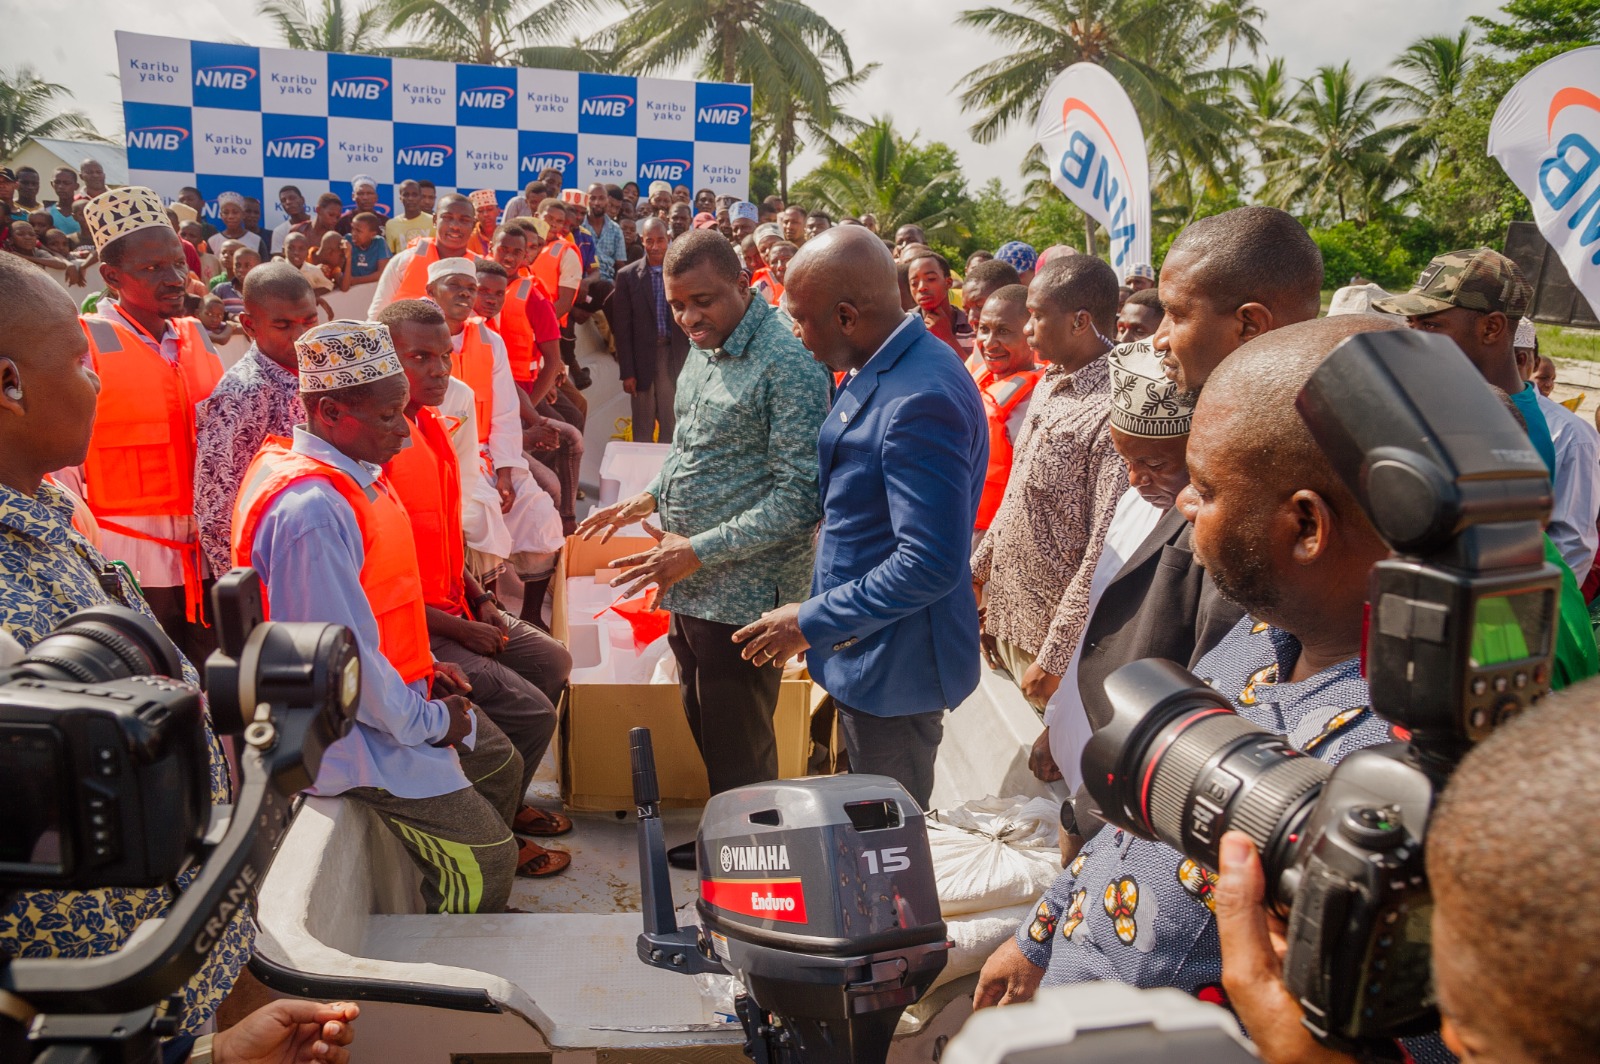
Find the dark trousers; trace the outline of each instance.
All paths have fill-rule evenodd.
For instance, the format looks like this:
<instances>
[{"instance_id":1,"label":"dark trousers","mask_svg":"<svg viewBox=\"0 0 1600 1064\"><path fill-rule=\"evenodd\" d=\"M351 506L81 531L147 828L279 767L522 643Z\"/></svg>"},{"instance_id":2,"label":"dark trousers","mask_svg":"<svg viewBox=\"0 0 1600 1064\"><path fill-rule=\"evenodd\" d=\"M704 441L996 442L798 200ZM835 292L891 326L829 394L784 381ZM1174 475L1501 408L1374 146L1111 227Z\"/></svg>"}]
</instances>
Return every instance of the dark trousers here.
<instances>
[{"instance_id":1,"label":"dark trousers","mask_svg":"<svg viewBox=\"0 0 1600 1064\"><path fill-rule=\"evenodd\" d=\"M898 716L880 717L838 703L840 726L850 759L850 768L853 773L883 775L899 781L923 809L927 809L934 781L934 766L937 750L942 739L944 711Z\"/></svg>"},{"instance_id":2,"label":"dark trousers","mask_svg":"<svg viewBox=\"0 0 1600 1064\"><path fill-rule=\"evenodd\" d=\"M774 667L758 667L740 657L740 647L730 639L739 626L672 613L667 640L680 669L680 686L686 717L706 766L711 795L737 787L778 778L778 760L773 721L782 673Z\"/></svg>"},{"instance_id":3,"label":"dark trousers","mask_svg":"<svg viewBox=\"0 0 1600 1064\"><path fill-rule=\"evenodd\" d=\"M565 646L548 634L518 619L510 622L510 638L502 650L494 656L483 656L452 640L436 636L429 639L434 658L460 665L471 684L471 699L506 735L523 759L518 806L546 752L557 725L556 703L571 671L571 657Z\"/></svg>"},{"instance_id":4,"label":"dark trousers","mask_svg":"<svg viewBox=\"0 0 1600 1064\"><path fill-rule=\"evenodd\" d=\"M186 592L183 586L169 587L141 587L144 598L162 629L183 654L203 675L207 658L218 646L215 628L189 621L186 615ZM212 615L211 593L215 580L207 579L202 582L204 601L204 619L214 625L215 621Z\"/></svg>"}]
</instances>

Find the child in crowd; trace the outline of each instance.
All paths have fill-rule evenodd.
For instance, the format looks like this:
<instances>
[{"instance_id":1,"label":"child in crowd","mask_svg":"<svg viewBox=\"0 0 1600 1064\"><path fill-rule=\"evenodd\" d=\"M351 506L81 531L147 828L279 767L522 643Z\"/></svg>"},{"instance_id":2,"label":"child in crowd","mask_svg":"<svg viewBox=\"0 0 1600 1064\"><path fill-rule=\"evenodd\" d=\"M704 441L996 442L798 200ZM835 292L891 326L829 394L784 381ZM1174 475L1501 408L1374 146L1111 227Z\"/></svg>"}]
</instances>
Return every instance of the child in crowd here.
<instances>
[{"instance_id":1,"label":"child in crowd","mask_svg":"<svg viewBox=\"0 0 1600 1064\"><path fill-rule=\"evenodd\" d=\"M376 283L390 254L389 248L381 236L384 224L383 219L375 213L365 212L356 215L353 219L341 290L348 290L351 286Z\"/></svg>"},{"instance_id":2,"label":"child in crowd","mask_svg":"<svg viewBox=\"0 0 1600 1064\"><path fill-rule=\"evenodd\" d=\"M259 257L264 257L267 250L259 234L251 232L245 228L245 201L243 196L235 192L223 192L218 197L218 215L223 225L222 231L212 235L209 242L212 250L218 252L225 241L234 241L254 250Z\"/></svg>"},{"instance_id":3,"label":"child in crowd","mask_svg":"<svg viewBox=\"0 0 1600 1064\"><path fill-rule=\"evenodd\" d=\"M180 236L195 247L201 264L199 276L208 283L219 275L225 275L220 258L211 251L205 238L204 227L197 221L188 221L181 224Z\"/></svg>"},{"instance_id":4,"label":"child in crowd","mask_svg":"<svg viewBox=\"0 0 1600 1064\"><path fill-rule=\"evenodd\" d=\"M630 263L643 257L645 252L637 234L637 223L632 214L632 207L625 205L624 210L617 221L624 239L626 260Z\"/></svg>"},{"instance_id":5,"label":"child in crowd","mask_svg":"<svg viewBox=\"0 0 1600 1064\"><path fill-rule=\"evenodd\" d=\"M260 262L260 256L250 247L241 247L232 254L232 269L228 279L214 288L211 293L223 301L228 317L237 319L244 311L242 292L245 279L251 269Z\"/></svg>"},{"instance_id":6,"label":"child in crowd","mask_svg":"<svg viewBox=\"0 0 1600 1064\"><path fill-rule=\"evenodd\" d=\"M207 284L211 290L228 281L233 274L234 266L234 257L238 251L243 250L244 245L236 241L223 241L217 254L221 268L219 273L209 278Z\"/></svg>"},{"instance_id":7,"label":"child in crowd","mask_svg":"<svg viewBox=\"0 0 1600 1064\"><path fill-rule=\"evenodd\" d=\"M344 238L334 230L322 234L319 243L308 253L308 261L320 270L329 281L331 287L337 287L341 292L349 289L349 278L346 273L348 257Z\"/></svg>"},{"instance_id":8,"label":"child in crowd","mask_svg":"<svg viewBox=\"0 0 1600 1064\"><path fill-rule=\"evenodd\" d=\"M70 259L72 255L72 247L68 237L62 230L53 227L44 234L42 242L44 247L52 254L63 259Z\"/></svg>"},{"instance_id":9,"label":"child in crowd","mask_svg":"<svg viewBox=\"0 0 1600 1064\"><path fill-rule=\"evenodd\" d=\"M12 224L5 250L42 268L63 271L69 284L81 286L84 282L79 267L68 258L55 254L41 243L38 228L28 222L17 221Z\"/></svg>"},{"instance_id":10,"label":"child in crowd","mask_svg":"<svg viewBox=\"0 0 1600 1064\"><path fill-rule=\"evenodd\" d=\"M210 293L200 301L198 318L214 345L225 344L234 337L239 327L227 317L226 307L223 300L214 293Z\"/></svg>"},{"instance_id":11,"label":"child in crowd","mask_svg":"<svg viewBox=\"0 0 1600 1064\"><path fill-rule=\"evenodd\" d=\"M315 294L319 308L327 315L327 320L333 320L334 314L330 306L322 297L322 293L332 291L334 285L321 268L308 261L308 254L310 250L310 238L303 232L291 232L285 238L283 248L286 261L303 274L311 285Z\"/></svg>"}]
</instances>

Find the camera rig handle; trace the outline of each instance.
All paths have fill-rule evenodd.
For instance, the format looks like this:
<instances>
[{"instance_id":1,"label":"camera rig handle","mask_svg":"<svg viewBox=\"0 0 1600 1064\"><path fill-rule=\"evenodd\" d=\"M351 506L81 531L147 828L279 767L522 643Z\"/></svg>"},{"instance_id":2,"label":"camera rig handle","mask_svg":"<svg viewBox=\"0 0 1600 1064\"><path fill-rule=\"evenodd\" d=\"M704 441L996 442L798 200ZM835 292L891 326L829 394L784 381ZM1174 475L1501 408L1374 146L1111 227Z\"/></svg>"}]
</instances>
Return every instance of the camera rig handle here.
<instances>
[{"instance_id":1,"label":"camera rig handle","mask_svg":"<svg viewBox=\"0 0 1600 1064\"><path fill-rule=\"evenodd\" d=\"M659 791L650 732L648 728L633 728L629 734L633 787L638 823L638 844L644 929L637 939L637 953L641 960L650 965L685 974L727 973L721 963L708 957L701 947L698 925L679 929L676 921L663 826L659 808Z\"/></svg>"}]
</instances>

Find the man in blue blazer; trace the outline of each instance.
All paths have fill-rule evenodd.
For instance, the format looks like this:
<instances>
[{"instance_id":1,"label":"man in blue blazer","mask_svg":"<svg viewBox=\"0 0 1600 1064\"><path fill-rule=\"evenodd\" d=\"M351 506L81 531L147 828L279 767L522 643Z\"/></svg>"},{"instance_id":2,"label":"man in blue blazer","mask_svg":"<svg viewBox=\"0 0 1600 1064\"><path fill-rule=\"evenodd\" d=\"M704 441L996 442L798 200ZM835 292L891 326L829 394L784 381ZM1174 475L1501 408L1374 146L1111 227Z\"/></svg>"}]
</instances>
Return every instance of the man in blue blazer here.
<instances>
[{"instance_id":1,"label":"man in blue blazer","mask_svg":"<svg viewBox=\"0 0 1600 1064\"><path fill-rule=\"evenodd\" d=\"M943 714L974 691L980 674L977 611L969 565L970 540L987 464L987 432L979 392L953 350L929 333L918 316L902 313L894 261L882 241L863 227L838 227L808 241L789 266L783 302L804 345L833 372L845 374L818 439L823 516L810 599L771 611L733 635L747 660L777 666L803 650L813 678L835 698L853 771L892 776L926 807L932 789L934 759L943 731Z\"/></svg>"}]
</instances>

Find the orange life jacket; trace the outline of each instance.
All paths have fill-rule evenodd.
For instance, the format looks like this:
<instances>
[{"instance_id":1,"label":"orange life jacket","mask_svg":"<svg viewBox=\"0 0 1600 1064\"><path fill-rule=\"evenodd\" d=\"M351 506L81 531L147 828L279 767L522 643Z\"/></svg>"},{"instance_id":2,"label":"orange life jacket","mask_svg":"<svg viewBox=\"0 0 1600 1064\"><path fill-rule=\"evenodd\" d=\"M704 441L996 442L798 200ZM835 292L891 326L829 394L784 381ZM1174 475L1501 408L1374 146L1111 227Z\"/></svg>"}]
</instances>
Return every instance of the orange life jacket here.
<instances>
[{"instance_id":1,"label":"orange life jacket","mask_svg":"<svg viewBox=\"0 0 1600 1064\"><path fill-rule=\"evenodd\" d=\"M1029 399L1044 371L1036 369L1026 370L998 378L984 365L973 375L983 401L989 431L989 458L975 527L979 530L988 529L1001 504L1012 466L1014 447L1006 428L1007 421L1018 406Z\"/></svg>"},{"instance_id":2,"label":"orange life jacket","mask_svg":"<svg viewBox=\"0 0 1600 1064\"><path fill-rule=\"evenodd\" d=\"M512 280L507 289L504 303L495 323L491 326L502 338L506 345L514 382L530 383L534 380L536 355L534 332L527 313L527 302L533 294L534 281L526 279Z\"/></svg>"},{"instance_id":3,"label":"orange life jacket","mask_svg":"<svg viewBox=\"0 0 1600 1064\"><path fill-rule=\"evenodd\" d=\"M178 360L173 364L151 349L135 330L116 320L86 316L79 320L89 343L91 363L101 382L95 422L84 467L85 500L104 529L172 549L179 554L184 576L186 615L190 621L202 621L201 556L197 537L182 541L159 538L110 519L121 516L192 516L197 405L211 394L223 372L217 353L200 322L193 318L169 319L177 334Z\"/></svg>"},{"instance_id":4,"label":"orange life jacket","mask_svg":"<svg viewBox=\"0 0 1600 1064\"><path fill-rule=\"evenodd\" d=\"M429 267L442 258L436 238L425 238L416 241L410 248L414 253L411 258L393 297L394 301L405 299L420 299L429 298L427 290ZM472 251L469 243L468 250L461 256L476 260L479 256Z\"/></svg>"},{"instance_id":5,"label":"orange life jacket","mask_svg":"<svg viewBox=\"0 0 1600 1064\"><path fill-rule=\"evenodd\" d=\"M462 349L452 360L452 375L469 385L474 393L479 444L488 444L494 408L493 377L493 351L489 337L489 330L482 318L472 317L466 321L463 337Z\"/></svg>"},{"instance_id":6,"label":"orange life jacket","mask_svg":"<svg viewBox=\"0 0 1600 1064\"><path fill-rule=\"evenodd\" d=\"M770 268L764 267L754 272L751 278L751 286L761 293L769 304L776 307L784 290L784 286L771 275Z\"/></svg>"},{"instance_id":7,"label":"orange life jacket","mask_svg":"<svg viewBox=\"0 0 1600 1064\"><path fill-rule=\"evenodd\" d=\"M380 651L407 683L431 676L433 671L421 577L410 517L392 485L383 477L364 490L347 473L310 456L293 451L289 440L269 435L248 468L234 509L232 547L234 565L249 566L257 529L274 500L291 485L308 478L323 479L352 507L361 534L364 557L359 579L379 627Z\"/></svg>"},{"instance_id":8,"label":"orange life jacket","mask_svg":"<svg viewBox=\"0 0 1600 1064\"><path fill-rule=\"evenodd\" d=\"M469 257L479 258L488 257L490 253L490 246L492 239L492 231L490 237L484 237L477 226L475 225L467 243L467 252Z\"/></svg>"},{"instance_id":9,"label":"orange life jacket","mask_svg":"<svg viewBox=\"0 0 1600 1064\"><path fill-rule=\"evenodd\" d=\"M467 615L463 577L464 561L464 535L462 522L461 479L457 460L443 417L433 408L421 407L412 425L411 446L403 448L385 467L385 473L409 515L414 533L424 602L428 605L460 617Z\"/></svg>"},{"instance_id":10,"label":"orange life jacket","mask_svg":"<svg viewBox=\"0 0 1600 1064\"><path fill-rule=\"evenodd\" d=\"M557 302L559 294L559 282L562 257L567 254L579 255L575 244L570 237L564 237L559 240L548 241L532 263L532 273L546 296L553 303ZM568 315L562 315L559 320L562 325L566 324Z\"/></svg>"}]
</instances>

